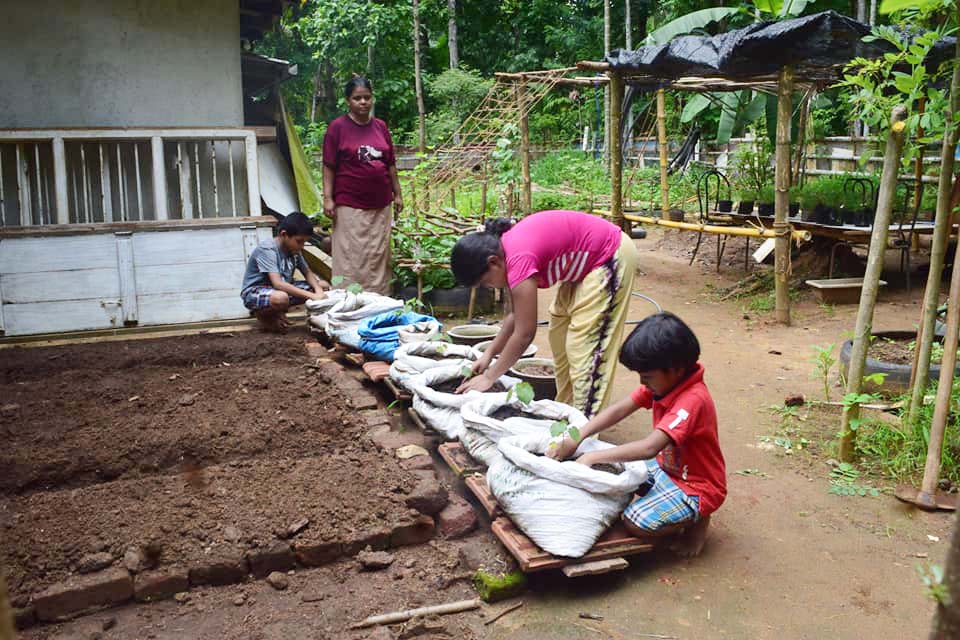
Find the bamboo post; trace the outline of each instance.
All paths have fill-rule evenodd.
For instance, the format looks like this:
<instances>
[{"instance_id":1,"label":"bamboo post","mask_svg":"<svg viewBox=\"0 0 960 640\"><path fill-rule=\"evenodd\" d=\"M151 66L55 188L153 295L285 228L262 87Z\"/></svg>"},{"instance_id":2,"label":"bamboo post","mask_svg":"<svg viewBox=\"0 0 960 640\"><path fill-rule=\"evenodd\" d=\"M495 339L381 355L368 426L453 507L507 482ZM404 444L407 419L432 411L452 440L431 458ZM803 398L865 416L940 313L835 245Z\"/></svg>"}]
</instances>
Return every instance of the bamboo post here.
<instances>
[{"instance_id":1,"label":"bamboo post","mask_svg":"<svg viewBox=\"0 0 960 640\"><path fill-rule=\"evenodd\" d=\"M790 268L790 226L788 222L789 205L791 133L792 97L794 81L794 73L792 67L786 66L780 70L778 81L778 90L775 177L775 218L773 226L775 234L775 308L776 322L790 326L789 272Z\"/></svg>"},{"instance_id":2,"label":"bamboo post","mask_svg":"<svg viewBox=\"0 0 960 640\"><path fill-rule=\"evenodd\" d=\"M488 180L486 172L486 169L484 169L484 173L481 184L481 219L485 219L487 210L488 198Z\"/></svg>"},{"instance_id":3,"label":"bamboo post","mask_svg":"<svg viewBox=\"0 0 960 640\"><path fill-rule=\"evenodd\" d=\"M879 282L882 270L893 207L896 195L897 175L904 143L906 110L903 106L894 107L891 117L891 129L886 144L876 215L871 234L868 257L863 283L846 382L846 394L857 394L861 392L864 367L872 329L872 324ZM856 433L855 421L859 416L859 404L845 406L842 416L840 459L848 462L853 459Z\"/></svg>"},{"instance_id":4,"label":"bamboo post","mask_svg":"<svg viewBox=\"0 0 960 640\"><path fill-rule=\"evenodd\" d=\"M455 187L451 186L450 191L450 200L451 206L452 208L456 209L456 194Z\"/></svg>"},{"instance_id":5,"label":"bamboo post","mask_svg":"<svg viewBox=\"0 0 960 640\"><path fill-rule=\"evenodd\" d=\"M806 93L803 98L798 126L798 138L793 165L793 171L791 185L795 185L800 184L801 173L806 142L810 108L810 93Z\"/></svg>"},{"instance_id":6,"label":"bamboo post","mask_svg":"<svg viewBox=\"0 0 960 640\"><path fill-rule=\"evenodd\" d=\"M469 301L468 305L467 322L473 319L475 308L477 296L477 287L472 287L470 293Z\"/></svg>"},{"instance_id":7,"label":"bamboo post","mask_svg":"<svg viewBox=\"0 0 960 640\"><path fill-rule=\"evenodd\" d=\"M609 73L610 100L609 104L610 118L610 156L611 206L611 221L625 231L629 231L629 225L623 216L623 156L621 131L622 107L624 88L624 81L622 75L614 70Z\"/></svg>"},{"instance_id":8,"label":"bamboo post","mask_svg":"<svg viewBox=\"0 0 960 640\"><path fill-rule=\"evenodd\" d=\"M656 98L658 143L660 171L661 205L661 213L664 218L668 217L670 205L669 197L667 145L666 128L665 122L666 118L665 109L665 94L663 89L659 89Z\"/></svg>"},{"instance_id":9,"label":"bamboo post","mask_svg":"<svg viewBox=\"0 0 960 640\"><path fill-rule=\"evenodd\" d=\"M960 327L960 268L955 266L952 270L948 301L946 331L943 347L943 352L933 417L931 423L923 478L916 502L921 508L932 510L937 509L934 497L939 479L944 434L951 404L951 395L957 358L958 334ZM960 265L960 242L955 251L954 265Z\"/></svg>"},{"instance_id":10,"label":"bamboo post","mask_svg":"<svg viewBox=\"0 0 960 640\"><path fill-rule=\"evenodd\" d=\"M522 210L525 215L530 215L532 208L532 189L530 167L530 152L528 115L525 107L526 99L526 82L523 78L515 82L515 89L519 119L519 124L521 140L520 153L522 177L523 182L522 191Z\"/></svg>"},{"instance_id":11,"label":"bamboo post","mask_svg":"<svg viewBox=\"0 0 960 640\"><path fill-rule=\"evenodd\" d=\"M943 137L936 211L927 282L924 297L922 319L916 342L918 355L914 371L914 377L908 414L908 425L915 424L927 384L936 315L939 300L940 286L946 251L952 226L951 221L952 216L951 197L955 150L957 143L957 125L948 125ZM960 65L954 65L949 104L944 114L945 123L953 123L955 114L960 113ZM957 40L955 57L960 58L960 39Z\"/></svg>"},{"instance_id":12,"label":"bamboo post","mask_svg":"<svg viewBox=\"0 0 960 640\"><path fill-rule=\"evenodd\" d=\"M413 28L415 75L415 89L418 112L418 149L420 153L426 153L426 148L425 110L422 83L421 58L421 27L419 11L419 0L413 0L413 15L414 23Z\"/></svg>"}]
</instances>

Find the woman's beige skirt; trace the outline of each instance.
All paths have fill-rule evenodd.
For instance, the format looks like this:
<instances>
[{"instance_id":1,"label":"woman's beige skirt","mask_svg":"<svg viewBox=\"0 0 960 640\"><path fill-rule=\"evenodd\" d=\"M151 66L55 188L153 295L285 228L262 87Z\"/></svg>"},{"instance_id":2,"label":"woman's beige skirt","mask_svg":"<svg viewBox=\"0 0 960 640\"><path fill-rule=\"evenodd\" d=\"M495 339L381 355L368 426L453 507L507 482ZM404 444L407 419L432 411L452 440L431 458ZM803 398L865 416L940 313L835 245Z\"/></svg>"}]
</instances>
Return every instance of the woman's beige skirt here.
<instances>
[{"instance_id":1,"label":"woman's beige skirt","mask_svg":"<svg viewBox=\"0 0 960 640\"><path fill-rule=\"evenodd\" d=\"M344 280L339 284L339 288L344 288L354 283L360 284L367 291L389 295L391 278L390 261L390 235L392 224L392 204L380 209L359 209L342 205L337 205L332 237L332 277L342 276Z\"/></svg>"}]
</instances>

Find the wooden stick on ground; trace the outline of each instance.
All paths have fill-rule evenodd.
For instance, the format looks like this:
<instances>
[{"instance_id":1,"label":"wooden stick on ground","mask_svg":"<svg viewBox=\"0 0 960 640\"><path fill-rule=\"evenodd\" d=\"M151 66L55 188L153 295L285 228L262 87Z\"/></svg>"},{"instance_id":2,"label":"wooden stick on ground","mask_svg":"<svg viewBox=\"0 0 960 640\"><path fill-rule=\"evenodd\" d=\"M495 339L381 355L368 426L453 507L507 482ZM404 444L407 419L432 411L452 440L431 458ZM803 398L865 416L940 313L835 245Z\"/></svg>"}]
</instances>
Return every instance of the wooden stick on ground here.
<instances>
[{"instance_id":1,"label":"wooden stick on ground","mask_svg":"<svg viewBox=\"0 0 960 640\"><path fill-rule=\"evenodd\" d=\"M495 615L488 620L484 621L484 625L487 626L492 624L507 614L523 606L525 602L521 601L505 608Z\"/></svg>"},{"instance_id":2,"label":"wooden stick on ground","mask_svg":"<svg viewBox=\"0 0 960 640\"><path fill-rule=\"evenodd\" d=\"M478 599L471 599L413 609L368 617L364 620L351 626L352 629L357 629L380 625L386 625L404 622L418 616L443 615L463 612L480 608L482 602Z\"/></svg>"}]
</instances>

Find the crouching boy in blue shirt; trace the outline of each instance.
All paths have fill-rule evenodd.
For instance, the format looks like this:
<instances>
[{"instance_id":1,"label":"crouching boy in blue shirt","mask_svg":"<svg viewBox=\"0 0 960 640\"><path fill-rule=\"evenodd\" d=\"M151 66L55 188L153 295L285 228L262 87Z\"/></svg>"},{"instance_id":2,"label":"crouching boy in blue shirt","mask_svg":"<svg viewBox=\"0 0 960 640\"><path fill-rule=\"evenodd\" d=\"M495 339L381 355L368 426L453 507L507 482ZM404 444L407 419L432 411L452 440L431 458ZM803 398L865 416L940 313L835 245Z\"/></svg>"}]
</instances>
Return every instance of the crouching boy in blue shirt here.
<instances>
[{"instance_id":1,"label":"crouching boy in blue shirt","mask_svg":"<svg viewBox=\"0 0 960 640\"><path fill-rule=\"evenodd\" d=\"M301 254L306 242L313 233L313 225L307 216L300 212L293 212L283 218L278 225L278 233L276 237L262 242L252 253L247 264L241 291L241 297L246 308L253 310L263 331L285 333L288 326L286 312L292 306L304 304L306 300L323 298L324 283L312 272ZM293 280L295 270L299 270L306 279L297 281Z\"/></svg>"}]
</instances>

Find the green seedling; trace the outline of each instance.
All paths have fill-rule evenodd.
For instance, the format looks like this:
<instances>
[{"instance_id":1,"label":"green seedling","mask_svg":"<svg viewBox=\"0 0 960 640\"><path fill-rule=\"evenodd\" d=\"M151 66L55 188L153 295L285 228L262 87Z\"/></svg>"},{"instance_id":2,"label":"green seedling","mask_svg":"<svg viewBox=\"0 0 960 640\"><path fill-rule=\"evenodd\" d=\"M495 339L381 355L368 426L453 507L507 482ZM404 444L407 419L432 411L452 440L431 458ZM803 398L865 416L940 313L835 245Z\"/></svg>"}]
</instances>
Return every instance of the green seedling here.
<instances>
[{"instance_id":1,"label":"green seedling","mask_svg":"<svg viewBox=\"0 0 960 640\"><path fill-rule=\"evenodd\" d=\"M338 275L331 278L331 285L334 287L338 287L343 283L345 279L344 276L342 276Z\"/></svg>"},{"instance_id":2,"label":"green seedling","mask_svg":"<svg viewBox=\"0 0 960 640\"><path fill-rule=\"evenodd\" d=\"M508 389L506 400L510 403L514 397L524 405L530 404L533 400L535 395L533 388L529 383L521 382L509 390Z\"/></svg>"},{"instance_id":3,"label":"green seedling","mask_svg":"<svg viewBox=\"0 0 960 640\"><path fill-rule=\"evenodd\" d=\"M925 588L925 595L939 604L946 606L950 603L951 599L949 591L947 586L944 582L944 571L942 566L928 563L924 565L917 565L916 570Z\"/></svg>"},{"instance_id":4,"label":"green seedling","mask_svg":"<svg viewBox=\"0 0 960 640\"><path fill-rule=\"evenodd\" d=\"M350 293L357 295L361 294L364 291L362 286L358 283L353 283L345 289Z\"/></svg>"},{"instance_id":5,"label":"green seedling","mask_svg":"<svg viewBox=\"0 0 960 640\"><path fill-rule=\"evenodd\" d=\"M814 346L815 353L811 360L815 366L814 378L822 380L825 401L829 402L830 398L829 383L829 378L830 372L836 360L833 356L833 351L836 345L832 343L823 347L818 346Z\"/></svg>"},{"instance_id":6,"label":"green seedling","mask_svg":"<svg viewBox=\"0 0 960 640\"><path fill-rule=\"evenodd\" d=\"M874 487L855 483L860 478L860 471L851 464L844 462L839 464L832 470L830 475L831 479L830 487L828 491L831 494L845 496L859 496L864 497L869 496L874 497L879 496L880 491Z\"/></svg>"},{"instance_id":7,"label":"green seedling","mask_svg":"<svg viewBox=\"0 0 960 640\"><path fill-rule=\"evenodd\" d=\"M555 448L565 437L569 437L578 444L581 440L581 434L578 428L569 424L568 420L556 420L550 426L550 435L557 440L550 443L550 447Z\"/></svg>"}]
</instances>

